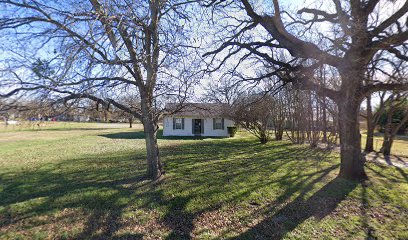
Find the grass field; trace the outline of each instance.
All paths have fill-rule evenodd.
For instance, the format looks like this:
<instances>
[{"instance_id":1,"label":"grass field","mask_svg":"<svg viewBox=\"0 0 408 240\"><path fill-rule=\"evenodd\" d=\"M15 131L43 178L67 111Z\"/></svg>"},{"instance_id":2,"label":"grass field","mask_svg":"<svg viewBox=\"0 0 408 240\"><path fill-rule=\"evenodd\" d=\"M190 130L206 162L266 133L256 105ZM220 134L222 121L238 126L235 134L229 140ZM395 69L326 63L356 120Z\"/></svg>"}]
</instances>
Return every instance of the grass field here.
<instances>
[{"instance_id":1,"label":"grass field","mask_svg":"<svg viewBox=\"0 0 408 240\"><path fill-rule=\"evenodd\" d=\"M213 139L168 139L160 137L159 143L166 172L165 177L156 183L143 179L146 166L143 133L140 128L130 129L124 124L98 124L57 123L44 126L31 126L25 129L9 128L0 132L0 239L241 239L408 239L408 170L369 163L365 166L370 180L363 184L336 178L339 168L339 153L311 149L306 146L293 145L285 141L261 145L249 135L241 131L235 138Z\"/></svg>"}]
</instances>

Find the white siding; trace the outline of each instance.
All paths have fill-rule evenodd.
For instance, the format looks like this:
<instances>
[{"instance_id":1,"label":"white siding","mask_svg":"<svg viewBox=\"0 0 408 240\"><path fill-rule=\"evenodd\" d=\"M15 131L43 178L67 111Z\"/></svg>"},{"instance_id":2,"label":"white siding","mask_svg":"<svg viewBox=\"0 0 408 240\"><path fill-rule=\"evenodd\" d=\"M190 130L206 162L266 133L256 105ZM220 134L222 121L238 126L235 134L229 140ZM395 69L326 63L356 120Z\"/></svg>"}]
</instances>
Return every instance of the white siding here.
<instances>
[{"instance_id":1,"label":"white siding","mask_svg":"<svg viewBox=\"0 0 408 240\"><path fill-rule=\"evenodd\" d=\"M196 117L181 117L184 118L184 129L173 129L173 117L165 117L163 120L163 136L195 136L192 132L192 119L200 119L200 118ZM217 136L222 137L229 136L228 134L227 127L231 126L235 126L233 121L228 119L224 119L224 129L218 129L214 130L213 127L213 118L201 118L202 119L204 119L204 133L200 135L203 136Z\"/></svg>"}]
</instances>

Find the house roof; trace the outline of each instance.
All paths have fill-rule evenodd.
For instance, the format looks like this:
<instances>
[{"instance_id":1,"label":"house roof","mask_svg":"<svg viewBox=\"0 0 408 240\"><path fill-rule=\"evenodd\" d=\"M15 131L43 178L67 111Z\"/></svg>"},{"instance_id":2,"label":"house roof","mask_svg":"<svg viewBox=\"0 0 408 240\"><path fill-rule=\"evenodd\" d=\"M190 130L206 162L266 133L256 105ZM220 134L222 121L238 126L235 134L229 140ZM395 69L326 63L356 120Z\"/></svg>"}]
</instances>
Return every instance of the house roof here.
<instances>
[{"instance_id":1,"label":"house roof","mask_svg":"<svg viewBox=\"0 0 408 240\"><path fill-rule=\"evenodd\" d=\"M223 117L227 116L229 106L228 104L212 103L188 103L180 104L174 103L170 103L166 105L166 107L170 113L166 114L171 116L188 117L186 116L193 117Z\"/></svg>"}]
</instances>

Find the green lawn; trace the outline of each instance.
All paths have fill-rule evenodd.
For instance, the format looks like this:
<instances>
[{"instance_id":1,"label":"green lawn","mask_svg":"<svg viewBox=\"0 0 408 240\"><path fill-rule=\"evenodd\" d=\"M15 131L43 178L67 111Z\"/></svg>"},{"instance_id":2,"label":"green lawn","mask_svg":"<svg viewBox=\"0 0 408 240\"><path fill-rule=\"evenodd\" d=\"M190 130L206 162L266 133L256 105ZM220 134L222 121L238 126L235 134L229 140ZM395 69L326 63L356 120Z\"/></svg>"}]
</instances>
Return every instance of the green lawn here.
<instances>
[{"instance_id":1,"label":"green lawn","mask_svg":"<svg viewBox=\"0 0 408 240\"><path fill-rule=\"evenodd\" d=\"M383 239L408 239L408 169L380 166L370 162L366 167L370 180L363 184L336 178L339 168L338 153L311 149L306 146L293 145L285 141L261 145L249 135L241 131L235 138L213 139L158 139L167 175L159 182L151 182L143 178L146 166L143 134L140 129L128 129L126 124L56 124L42 127L38 130L8 129L0 132L0 239L212 239L365 239L369 237Z\"/></svg>"}]
</instances>

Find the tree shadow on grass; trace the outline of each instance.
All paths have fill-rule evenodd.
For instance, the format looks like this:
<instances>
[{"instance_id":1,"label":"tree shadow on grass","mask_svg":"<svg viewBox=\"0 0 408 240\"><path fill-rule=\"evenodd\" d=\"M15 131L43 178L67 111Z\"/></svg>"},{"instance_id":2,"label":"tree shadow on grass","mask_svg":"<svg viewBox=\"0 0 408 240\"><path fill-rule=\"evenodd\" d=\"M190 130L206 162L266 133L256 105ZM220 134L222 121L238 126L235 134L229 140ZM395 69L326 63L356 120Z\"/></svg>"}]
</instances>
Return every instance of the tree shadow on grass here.
<instances>
[{"instance_id":1,"label":"tree shadow on grass","mask_svg":"<svg viewBox=\"0 0 408 240\"><path fill-rule=\"evenodd\" d=\"M371 160L373 162L379 167L383 169L387 168L392 167L397 170L400 174L400 175L404 177L407 182L408 182L408 176L404 170L404 169L408 169L408 165L406 161L404 161L401 157L394 155L393 155L391 160L391 156L388 156L380 155L380 152L375 152L374 155ZM389 176L385 176L385 175L375 170L368 165L366 163L366 167L375 172L379 175L385 178L389 178ZM380 160L378 159L384 159L384 163Z\"/></svg>"},{"instance_id":2,"label":"tree shadow on grass","mask_svg":"<svg viewBox=\"0 0 408 240\"><path fill-rule=\"evenodd\" d=\"M314 187L314 184L322 180L339 166L338 164L327 166L322 166L313 171L305 171L304 167L314 165L315 162L306 159L312 157L324 162L329 156L329 152L303 147L296 147L286 142L275 142L274 146L262 145L252 141L240 140L229 140L228 144L220 144L214 150L214 143L204 143L197 145L192 144L177 148L166 149L162 152L171 151L171 156L167 161L170 174L177 173L177 177L165 187L171 187L172 184L178 184L177 188L180 194L188 192L188 196L177 196L168 201L169 210L162 220L172 230L167 239L191 239L195 237L193 231L195 227L194 222L201 214L219 209L224 205L230 203L235 204L250 203L261 204L258 199L250 197L252 193L260 191L274 184L278 185L285 190L278 202L285 201L294 194L302 190L306 192ZM199 207L194 211L188 210L187 206L203 196L205 202L203 207ZM289 164L295 166L277 178L271 178L267 176L277 172ZM187 153L197 150L199 154L192 156ZM266 150L275 148L272 154ZM239 156L239 160L230 157L234 156ZM241 155L235 155L237 150ZM192 168L195 164L198 168Z\"/></svg>"},{"instance_id":3,"label":"tree shadow on grass","mask_svg":"<svg viewBox=\"0 0 408 240\"><path fill-rule=\"evenodd\" d=\"M84 221L83 232L69 238L82 239L113 239L119 236L114 235L121 225L120 219L123 210L136 197L135 189L142 188L151 182L145 179L143 164L139 161L127 153L118 153L111 156L89 155L76 159L69 159L60 163L44 165L38 169L20 173L10 172L0 175L1 196L0 201L0 229L16 225L23 232L51 224L56 218L52 216L56 213L62 215L57 218L65 219L64 213L67 209L71 209L75 212L71 218L77 221ZM142 239L141 235L137 233L132 235L123 235L118 239ZM45 216L49 217L49 222L39 219ZM72 227L62 224L60 229ZM60 233L51 232L47 234L56 234L57 237ZM59 225L62 223L54 223Z\"/></svg>"},{"instance_id":4,"label":"tree shadow on grass","mask_svg":"<svg viewBox=\"0 0 408 240\"><path fill-rule=\"evenodd\" d=\"M226 139L222 141L209 141L172 146L162 147L162 156L169 174L161 182L155 183L145 179L145 154L143 150L87 155L53 164L44 165L40 168L22 172L6 172L0 174L1 197L0 202L0 230L20 224L18 228L27 231L45 224L45 220L36 221L28 220L37 216L51 216L55 213L62 213L67 209L79 209L85 214L72 217L73 221L84 221L84 227L71 238L80 239L139 239L153 231L156 225L147 226L151 223L141 223L141 219L124 220L123 215L131 208L148 213L161 209L162 215L155 220L155 224L164 229L162 234L169 239L191 239L194 235L194 220L202 214L218 209L228 203L234 204L258 200L251 198L251 194L270 188L271 184L277 184L285 192L276 201L283 202L300 191L305 193L337 167L330 163L325 165L324 160L328 157L328 153L303 147L296 147L286 142L275 142L268 145L257 144L255 140L235 139ZM141 227L146 230L133 230L129 233L121 233L128 225ZM314 161L307 158L318 159L323 163L319 168ZM308 199L303 205L313 204ZM325 194L317 194L319 200ZM301 223L302 217L294 223ZM52 224L52 218L46 224Z\"/></svg>"},{"instance_id":5,"label":"tree shadow on grass","mask_svg":"<svg viewBox=\"0 0 408 240\"><path fill-rule=\"evenodd\" d=\"M294 200L279 210L270 217L233 239L282 239L285 235L293 230L309 218L313 217L319 220L323 219L326 216L333 212L340 202L344 200L347 196L358 184L357 182L352 182L339 178L335 178L320 189L310 197L306 199L304 198L305 191Z\"/></svg>"}]
</instances>

